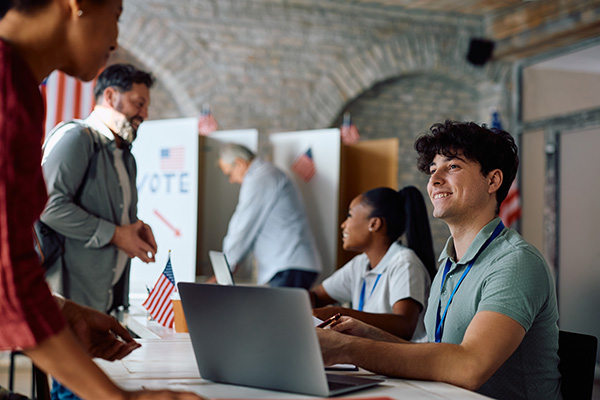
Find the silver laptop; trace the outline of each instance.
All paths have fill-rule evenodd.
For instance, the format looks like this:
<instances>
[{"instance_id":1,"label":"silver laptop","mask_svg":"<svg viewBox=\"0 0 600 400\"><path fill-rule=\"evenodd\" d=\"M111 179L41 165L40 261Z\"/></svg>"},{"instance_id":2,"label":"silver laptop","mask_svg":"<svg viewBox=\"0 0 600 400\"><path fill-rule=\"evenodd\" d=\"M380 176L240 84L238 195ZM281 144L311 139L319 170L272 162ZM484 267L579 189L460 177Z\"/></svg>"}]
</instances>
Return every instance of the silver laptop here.
<instances>
[{"instance_id":1,"label":"silver laptop","mask_svg":"<svg viewBox=\"0 0 600 400\"><path fill-rule=\"evenodd\" d=\"M209 257L216 280L218 284L223 285L234 285L233 275L224 253L216 251L210 250L209 253Z\"/></svg>"},{"instance_id":2,"label":"silver laptop","mask_svg":"<svg viewBox=\"0 0 600 400\"><path fill-rule=\"evenodd\" d=\"M384 380L344 375L326 374L312 317L308 292L302 289L290 288L275 288L260 286L228 286L180 282L178 287L199 371L202 378L218 382L326 397L333 396L377 385Z\"/></svg>"}]
</instances>

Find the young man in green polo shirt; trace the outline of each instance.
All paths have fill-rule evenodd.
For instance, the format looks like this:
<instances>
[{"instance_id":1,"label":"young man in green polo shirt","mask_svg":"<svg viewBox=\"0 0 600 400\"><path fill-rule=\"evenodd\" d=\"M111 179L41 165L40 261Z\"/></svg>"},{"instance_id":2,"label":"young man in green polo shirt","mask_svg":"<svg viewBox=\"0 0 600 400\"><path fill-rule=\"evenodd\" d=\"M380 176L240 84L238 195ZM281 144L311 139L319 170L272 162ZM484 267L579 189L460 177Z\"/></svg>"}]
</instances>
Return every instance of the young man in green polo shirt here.
<instances>
[{"instance_id":1,"label":"young man in green polo shirt","mask_svg":"<svg viewBox=\"0 0 600 400\"><path fill-rule=\"evenodd\" d=\"M451 235L439 259L440 267L432 285L425 322L429 343L410 343L346 316L330 329L318 331L325 364L350 363L378 373L412 379L441 381L467 388L498 399L560 399L560 374L558 370L558 316L554 280L541 254L515 231L504 227L498 217L499 207L507 194L518 167L517 148L512 137L504 131L487 129L476 124L447 121L432 126L429 132L416 140L415 147L419 155L419 169L429 175L428 193L434 208L433 215L448 224Z\"/></svg>"}]
</instances>

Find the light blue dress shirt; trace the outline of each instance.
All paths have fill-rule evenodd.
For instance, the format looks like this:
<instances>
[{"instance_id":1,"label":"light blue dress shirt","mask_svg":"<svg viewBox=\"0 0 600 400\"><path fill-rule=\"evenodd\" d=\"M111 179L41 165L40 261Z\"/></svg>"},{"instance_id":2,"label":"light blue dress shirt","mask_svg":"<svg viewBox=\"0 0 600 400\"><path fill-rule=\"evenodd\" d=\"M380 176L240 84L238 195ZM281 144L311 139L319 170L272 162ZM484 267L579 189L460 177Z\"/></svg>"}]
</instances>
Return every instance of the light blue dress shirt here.
<instances>
[{"instance_id":1,"label":"light blue dress shirt","mask_svg":"<svg viewBox=\"0 0 600 400\"><path fill-rule=\"evenodd\" d=\"M237 206L229 224L227 234L223 241L223 251L226 255L232 269L252 251L258 265L258 284L266 284L280 271L295 269L320 273L322 268L321 262L308 221L307 215L298 190L288 176L269 162L256 158L251 162L242 182Z\"/></svg>"}]
</instances>

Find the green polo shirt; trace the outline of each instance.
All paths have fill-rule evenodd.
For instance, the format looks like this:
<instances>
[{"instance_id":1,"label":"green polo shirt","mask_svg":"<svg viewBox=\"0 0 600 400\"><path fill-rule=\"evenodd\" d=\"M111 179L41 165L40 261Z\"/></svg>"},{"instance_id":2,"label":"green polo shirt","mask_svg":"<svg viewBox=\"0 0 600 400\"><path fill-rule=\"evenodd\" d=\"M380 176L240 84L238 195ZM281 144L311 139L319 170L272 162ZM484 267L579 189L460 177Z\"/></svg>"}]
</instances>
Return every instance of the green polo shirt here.
<instances>
[{"instance_id":1,"label":"green polo shirt","mask_svg":"<svg viewBox=\"0 0 600 400\"><path fill-rule=\"evenodd\" d=\"M479 256L457 291L447 313L441 342L460 344L467 328L476 313L483 311L498 312L511 318L520 324L526 331L525 337L514 353L477 392L499 399L560 399L560 374L558 370L558 314L554 280L543 257L535 247L526 242L515 230L505 228ZM450 237L440 257L440 268L432 284L425 320L425 324L429 341L435 341L436 315L440 298L443 311L454 288L467 266L475 257L479 250L492 233L500 221L497 217L480 231L460 261L456 263L453 239ZM448 258L453 262L442 289L441 284L444 267Z\"/></svg>"}]
</instances>

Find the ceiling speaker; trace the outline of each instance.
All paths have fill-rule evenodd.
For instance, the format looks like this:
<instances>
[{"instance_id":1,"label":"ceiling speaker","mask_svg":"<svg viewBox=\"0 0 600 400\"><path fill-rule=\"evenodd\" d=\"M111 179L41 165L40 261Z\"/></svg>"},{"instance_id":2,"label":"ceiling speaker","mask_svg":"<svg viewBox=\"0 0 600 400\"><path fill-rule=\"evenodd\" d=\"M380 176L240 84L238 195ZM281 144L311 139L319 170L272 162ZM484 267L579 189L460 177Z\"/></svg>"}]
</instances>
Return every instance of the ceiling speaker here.
<instances>
[{"instance_id":1,"label":"ceiling speaker","mask_svg":"<svg viewBox=\"0 0 600 400\"><path fill-rule=\"evenodd\" d=\"M469 48L467 56L467 60L473 64L479 66L483 65L490 60L495 46L494 42L486 39L472 38L470 42Z\"/></svg>"}]
</instances>

